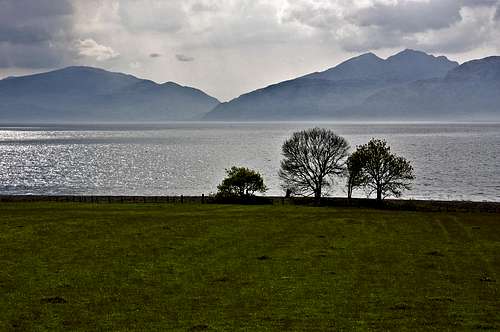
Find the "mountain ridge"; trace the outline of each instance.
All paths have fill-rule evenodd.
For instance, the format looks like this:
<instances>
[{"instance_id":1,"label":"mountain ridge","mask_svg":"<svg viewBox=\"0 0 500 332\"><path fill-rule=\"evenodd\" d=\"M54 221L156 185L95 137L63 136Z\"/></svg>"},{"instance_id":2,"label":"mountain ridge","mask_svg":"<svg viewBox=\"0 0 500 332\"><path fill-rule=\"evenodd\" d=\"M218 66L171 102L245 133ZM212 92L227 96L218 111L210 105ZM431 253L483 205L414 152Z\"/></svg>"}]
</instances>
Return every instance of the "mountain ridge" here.
<instances>
[{"instance_id":1,"label":"mountain ridge","mask_svg":"<svg viewBox=\"0 0 500 332\"><path fill-rule=\"evenodd\" d=\"M439 119L448 117L457 120L483 120L500 119L500 56L494 56L466 62L451 71L442 79L424 80L416 81L409 84L383 90L369 97L362 106L349 110L358 116L370 110L380 114L392 112L401 116L411 115L416 119L422 116Z\"/></svg>"},{"instance_id":2,"label":"mountain ridge","mask_svg":"<svg viewBox=\"0 0 500 332\"><path fill-rule=\"evenodd\" d=\"M167 82L160 84L150 80L141 79L132 75L118 72L112 72L99 68L84 66L72 66L43 73L7 78L0 81L0 121L9 122L84 121L113 121L126 122L155 121L184 121L203 116L220 102L199 89L183 86L173 82Z\"/></svg>"},{"instance_id":3,"label":"mountain ridge","mask_svg":"<svg viewBox=\"0 0 500 332\"><path fill-rule=\"evenodd\" d=\"M203 118L207 120L249 121L262 120L376 120L380 119L401 120L427 120L447 118L453 119L454 114L466 119L473 120L477 117L500 117L496 111L500 106L500 101L493 97L496 82L500 82L500 69L492 70L491 66L497 66L497 57L474 60L461 64L450 60L443 56L433 56L420 51L406 49L385 59L380 58L371 52L347 60L334 67L268 86L242 95L228 102L219 104ZM465 107L480 105L485 109L467 114ZM462 73L463 79L468 84L458 84L454 73ZM471 70L481 77L476 82L471 76ZM491 76L491 82L487 85L483 81L485 75ZM471 102L465 102L461 96L467 96ZM470 67L475 69L464 70ZM439 92L443 95L442 101Z\"/></svg>"},{"instance_id":4,"label":"mountain ridge","mask_svg":"<svg viewBox=\"0 0 500 332\"><path fill-rule=\"evenodd\" d=\"M128 74L85 66L73 66L42 73L16 77L8 77L0 80L0 122L56 122L60 121L129 122L208 120L224 121L353 120L407 120L460 119L471 120L499 118L500 98L500 56L492 56L459 64L442 56L430 55L420 51L407 49L383 59L370 52L349 59L331 68L273 84L241 95L235 99L223 103L198 89L173 82L158 83Z\"/></svg>"}]
</instances>

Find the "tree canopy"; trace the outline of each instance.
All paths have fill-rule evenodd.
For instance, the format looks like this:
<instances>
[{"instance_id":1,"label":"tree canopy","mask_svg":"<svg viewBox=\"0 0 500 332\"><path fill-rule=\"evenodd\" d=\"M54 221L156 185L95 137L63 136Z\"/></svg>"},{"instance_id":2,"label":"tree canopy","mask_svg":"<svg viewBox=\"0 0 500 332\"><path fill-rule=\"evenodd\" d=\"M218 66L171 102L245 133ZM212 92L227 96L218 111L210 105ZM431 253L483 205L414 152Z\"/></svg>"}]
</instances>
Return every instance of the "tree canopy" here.
<instances>
[{"instance_id":1,"label":"tree canopy","mask_svg":"<svg viewBox=\"0 0 500 332\"><path fill-rule=\"evenodd\" d=\"M218 187L218 194L226 196L238 196L240 197L251 196L258 192L264 193L267 189L264 183L263 177L257 172L248 168L234 166L229 169L226 169L226 177Z\"/></svg>"},{"instance_id":2,"label":"tree canopy","mask_svg":"<svg viewBox=\"0 0 500 332\"><path fill-rule=\"evenodd\" d=\"M312 195L317 199L321 199L323 189L332 185L334 177L343 175L345 171L345 162L348 156L349 144L344 138L337 135L331 130L319 128L314 128L293 133L291 137L285 141L282 147L282 153L284 158L281 162L281 167L279 175L283 183L283 188L290 191L294 194L307 196Z\"/></svg>"},{"instance_id":3,"label":"tree canopy","mask_svg":"<svg viewBox=\"0 0 500 332\"><path fill-rule=\"evenodd\" d=\"M375 192L379 201L386 197L391 196L400 197L403 190L409 190L411 187L411 182L414 178L413 172L413 168L409 162L404 158L391 153L390 148L385 140L375 139L371 139L367 144L359 146L350 159L351 164L350 175L352 174L352 184L355 186L365 186L370 190L370 194Z\"/></svg>"},{"instance_id":4,"label":"tree canopy","mask_svg":"<svg viewBox=\"0 0 500 332\"><path fill-rule=\"evenodd\" d=\"M366 182L367 182L367 178L363 169L363 157L360 151L356 151L349 156L346 163L347 169L347 179L346 183L348 196L349 200L352 196L352 193L355 188L365 186Z\"/></svg>"}]
</instances>

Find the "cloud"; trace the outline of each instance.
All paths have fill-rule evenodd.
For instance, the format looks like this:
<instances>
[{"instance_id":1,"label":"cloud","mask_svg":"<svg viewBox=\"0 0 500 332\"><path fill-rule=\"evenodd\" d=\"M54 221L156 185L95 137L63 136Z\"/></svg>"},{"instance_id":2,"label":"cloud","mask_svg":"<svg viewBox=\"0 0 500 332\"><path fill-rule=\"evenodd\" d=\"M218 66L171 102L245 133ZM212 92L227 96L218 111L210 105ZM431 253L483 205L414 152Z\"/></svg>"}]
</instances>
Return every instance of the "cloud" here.
<instances>
[{"instance_id":1,"label":"cloud","mask_svg":"<svg viewBox=\"0 0 500 332\"><path fill-rule=\"evenodd\" d=\"M105 61L109 60L114 59L120 56L120 54L108 46L102 45L98 43L94 40L90 38L82 40L78 40L76 43L76 47L78 55L93 58L98 61Z\"/></svg>"},{"instance_id":2,"label":"cloud","mask_svg":"<svg viewBox=\"0 0 500 332\"><path fill-rule=\"evenodd\" d=\"M61 39L70 28L71 24L72 7L67 0L40 0L36 1L24 0L8 1L10 0L0 0L0 42L7 42L11 44L30 44Z\"/></svg>"},{"instance_id":3,"label":"cloud","mask_svg":"<svg viewBox=\"0 0 500 332\"><path fill-rule=\"evenodd\" d=\"M460 0L462 1L458 1L464 6L472 7L485 6L495 6L498 2L498 0Z\"/></svg>"},{"instance_id":4,"label":"cloud","mask_svg":"<svg viewBox=\"0 0 500 332\"><path fill-rule=\"evenodd\" d=\"M464 60L471 57L487 56L500 50L500 0L162 0L0 0L0 74L28 68L51 68L77 64L100 66L111 70L128 72L158 81L170 80L203 88L223 99L261 86L326 68L359 53L374 51L384 56L403 48L419 49Z\"/></svg>"},{"instance_id":5,"label":"cloud","mask_svg":"<svg viewBox=\"0 0 500 332\"><path fill-rule=\"evenodd\" d=\"M343 0L330 1L324 0L288 0L288 5L283 15L284 23L300 24L311 29L312 33L316 33L316 38L321 38L341 46L345 51L358 52L389 48L400 48L409 47L446 52L457 52L466 51L483 43L489 42L494 28L491 21L491 14L499 0L353 0L349 3ZM441 37L443 46L439 49L438 44Z\"/></svg>"},{"instance_id":6,"label":"cloud","mask_svg":"<svg viewBox=\"0 0 500 332\"><path fill-rule=\"evenodd\" d=\"M415 33L432 30L437 30L447 28L459 22L463 19L460 11L465 7L490 7L495 5L497 0L430 0L426 1L408 0L401 0L391 3L376 3L372 6L360 10L353 14L349 19L355 22L359 26L375 26L391 30L395 30L407 33Z\"/></svg>"},{"instance_id":7,"label":"cloud","mask_svg":"<svg viewBox=\"0 0 500 332\"><path fill-rule=\"evenodd\" d=\"M120 0L118 10L121 21L125 28L135 32L144 31L169 32L175 32L181 30L187 20L186 13L182 1L174 0L176 1L142 0Z\"/></svg>"},{"instance_id":8,"label":"cloud","mask_svg":"<svg viewBox=\"0 0 500 332\"><path fill-rule=\"evenodd\" d=\"M487 44L494 45L496 40L495 33L496 29L494 24L491 20L492 13L490 9L486 8L475 9L471 7L467 7L461 9L461 21L446 29L436 30L431 30L420 34L416 34L414 39L416 47L425 49L432 52L441 52L456 53L473 50Z\"/></svg>"},{"instance_id":9,"label":"cloud","mask_svg":"<svg viewBox=\"0 0 500 332\"><path fill-rule=\"evenodd\" d=\"M197 1L192 4L190 8L192 12L215 12L219 10L220 10L220 8L216 1L210 0L206 0L204 1Z\"/></svg>"},{"instance_id":10,"label":"cloud","mask_svg":"<svg viewBox=\"0 0 500 332\"><path fill-rule=\"evenodd\" d=\"M134 69L138 69L142 67L143 65L142 63L137 61L134 61L129 64L130 68Z\"/></svg>"},{"instance_id":11,"label":"cloud","mask_svg":"<svg viewBox=\"0 0 500 332\"><path fill-rule=\"evenodd\" d=\"M301 0L288 0L288 4L282 14L282 21L285 23L298 23L310 27L325 30L330 30L339 25L343 19L342 5L340 5L334 2Z\"/></svg>"},{"instance_id":12,"label":"cloud","mask_svg":"<svg viewBox=\"0 0 500 332\"><path fill-rule=\"evenodd\" d=\"M18 0L14 1L0 0L0 67L44 68L61 64L65 61L66 56L64 43L71 29L73 8L69 0Z\"/></svg>"},{"instance_id":13,"label":"cloud","mask_svg":"<svg viewBox=\"0 0 500 332\"><path fill-rule=\"evenodd\" d=\"M35 1L29 0L0 0L0 21L2 26L18 27L37 26L43 29L47 26L46 21L48 19L59 19L64 17L73 13L73 8L69 0L39 0Z\"/></svg>"},{"instance_id":14,"label":"cloud","mask_svg":"<svg viewBox=\"0 0 500 332\"><path fill-rule=\"evenodd\" d=\"M390 31L393 30L410 33L446 28L461 20L460 12L461 6L459 1L455 0L434 0L425 2L410 0L404 0L393 3L376 3L374 6L360 10L349 17L352 22L361 27L374 26L386 29Z\"/></svg>"},{"instance_id":15,"label":"cloud","mask_svg":"<svg viewBox=\"0 0 500 332\"><path fill-rule=\"evenodd\" d=\"M181 54L176 54L175 56L178 61L185 62L191 62L195 60L195 58Z\"/></svg>"},{"instance_id":16,"label":"cloud","mask_svg":"<svg viewBox=\"0 0 500 332\"><path fill-rule=\"evenodd\" d=\"M0 68L20 68L33 69L58 67L64 64L66 59L64 52L64 48L58 45L47 42L48 43L37 44L23 44L13 45L9 43L0 43Z\"/></svg>"}]
</instances>

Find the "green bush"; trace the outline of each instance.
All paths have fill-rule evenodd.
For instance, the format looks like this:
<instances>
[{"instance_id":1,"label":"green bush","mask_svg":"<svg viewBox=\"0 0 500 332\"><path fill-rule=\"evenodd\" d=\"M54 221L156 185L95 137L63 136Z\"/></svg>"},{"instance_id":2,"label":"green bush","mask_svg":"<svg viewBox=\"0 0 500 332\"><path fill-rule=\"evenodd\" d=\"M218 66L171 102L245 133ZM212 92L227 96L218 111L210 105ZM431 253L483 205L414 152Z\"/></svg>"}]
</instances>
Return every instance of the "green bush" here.
<instances>
[{"instance_id":1,"label":"green bush","mask_svg":"<svg viewBox=\"0 0 500 332\"><path fill-rule=\"evenodd\" d=\"M240 198L252 196L257 192L263 193L267 191L267 188L264 183L263 177L256 171L243 167L238 167L234 166L230 169L226 169L227 176L217 188L218 190L217 196L230 197L240 197Z\"/></svg>"}]
</instances>

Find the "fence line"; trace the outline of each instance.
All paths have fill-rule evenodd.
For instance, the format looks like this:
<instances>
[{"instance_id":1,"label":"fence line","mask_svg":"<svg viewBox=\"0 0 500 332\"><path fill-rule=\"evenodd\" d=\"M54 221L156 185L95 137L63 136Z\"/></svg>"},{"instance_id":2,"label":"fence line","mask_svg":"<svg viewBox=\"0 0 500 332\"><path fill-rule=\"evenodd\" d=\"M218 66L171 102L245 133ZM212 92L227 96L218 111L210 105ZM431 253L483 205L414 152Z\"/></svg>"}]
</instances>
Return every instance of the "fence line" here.
<instances>
[{"instance_id":1,"label":"fence line","mask_svg":"<svg viewBox=\"0 0 500 332\"><path fill-rule=\"evenodd\" d=\"M286 205L312 205L316 203L313 198L287 198L279 196L259 196L249 200L229 199L223 199L202 195L200 196L114 196L106 195L102 196L98 195L0 195L0 203L15 202L70 202L74 203L113 204L119 203L123 204L130 203L138 204L143 203L151 204L164 203L187 204L209 204L220 203L225 204L229 203L238 204L263 204ZM370 208L381 208L397 210L417 211L466 212L485 212L500 213L500 202L443 201L423 200L407 200L399 199L385 200L381 206L375 199L366 199L354 198L350 200L346 198L322 198L320 205L325 206L347 207Z\"/></svg>"}]
</instances>

